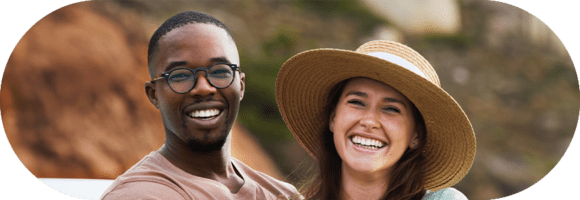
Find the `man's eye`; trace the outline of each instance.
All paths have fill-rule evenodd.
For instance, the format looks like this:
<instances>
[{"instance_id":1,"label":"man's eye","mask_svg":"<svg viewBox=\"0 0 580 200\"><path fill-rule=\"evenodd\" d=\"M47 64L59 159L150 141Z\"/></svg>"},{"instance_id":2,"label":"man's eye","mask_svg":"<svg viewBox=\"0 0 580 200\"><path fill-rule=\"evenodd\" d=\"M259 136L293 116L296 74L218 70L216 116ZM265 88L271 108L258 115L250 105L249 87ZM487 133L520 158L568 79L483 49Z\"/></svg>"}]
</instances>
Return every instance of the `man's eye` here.
<instances>
[{"instance_id":1,"label":"man's eye","mask_svg":"<svg viewBox=\"0 0 580 200\"><path fill-rule=\"evenodd\" d=\"M231 71L227 70L216 70L211 72L210 76L217 78L227 78L231 77Z\"/></svg>"},{"instance_id":2,"label":"man's eye","mask_svg":"<svg viewBox=\"0 0 580 200\"><path fill-rule=\"evenodd\" d=\"M192 76L190 74L184 73L180 73L176 74L172 74L169 78L170 81L175 82L183 81L188 79Z\"/></svg>"}]
</instances>

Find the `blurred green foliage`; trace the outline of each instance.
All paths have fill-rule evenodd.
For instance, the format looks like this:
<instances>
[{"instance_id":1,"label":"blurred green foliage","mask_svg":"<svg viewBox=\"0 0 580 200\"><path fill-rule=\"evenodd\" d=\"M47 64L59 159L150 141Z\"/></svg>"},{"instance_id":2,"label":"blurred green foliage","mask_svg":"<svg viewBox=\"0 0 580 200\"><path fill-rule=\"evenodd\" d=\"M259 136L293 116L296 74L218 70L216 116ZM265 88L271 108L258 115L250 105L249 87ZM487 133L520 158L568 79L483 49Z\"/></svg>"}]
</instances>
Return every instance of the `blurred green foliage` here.
<instances>
[{"instance_id":1,"label":"blurred green foliage","mask_svg":"<svg viewBox=\"0 0 580 200\"><path fill-rule=\"evenodd\" d=\"M467 48L470 44L470 41L465 35L461 33L456 33L458 34L429 34L425 35L422 39L425 44L430 46L435 45L444 45L452 47L457 50L463 50Z\"/></svg>"},{"instance_id":2,"label":"blurred green foliage","mask_svg":"<svg viewBox=\"0 0 580 200\"><path fill-rule=\"evenodd\" d=\"M350 0L335 0L330 1L318 0L314 1L308 0L300 0L294 1L294 5L295 5L300 9L305 9L317 13L326 18L330 18L340 16L347 16L352 19L355 20L358 25L356 28L357 32L363 35L371 32L376 25L383 24L390 24L385 20L377 16L368 10L360 1Z\"/></svg>"},{"instance_id":3,"label":"blurred green foliage","mask_svg":"<svg viewBox=\"0 0 580 200\"><path fill-rule=\"evenodd\" d=\"M275 93L275 83L277 74L282 65L291 55L295 50L297 41L300 41L299 34L296 30L291 27L280 27L270 38L263 41L261 45L263 56L252 56L248 53L244 51L240 51L240 62L245 64L243 72L247 74L245 79L246 89L241 105L238 119L240 123L246 127L253 133L257 135L261 143L278 163L283 162L285 156L279 144L293 139L293 136L283 121L276 104ZM288 173L294 168L289 166L281 166L282 171Z\"/></svg>"}]
</instances>

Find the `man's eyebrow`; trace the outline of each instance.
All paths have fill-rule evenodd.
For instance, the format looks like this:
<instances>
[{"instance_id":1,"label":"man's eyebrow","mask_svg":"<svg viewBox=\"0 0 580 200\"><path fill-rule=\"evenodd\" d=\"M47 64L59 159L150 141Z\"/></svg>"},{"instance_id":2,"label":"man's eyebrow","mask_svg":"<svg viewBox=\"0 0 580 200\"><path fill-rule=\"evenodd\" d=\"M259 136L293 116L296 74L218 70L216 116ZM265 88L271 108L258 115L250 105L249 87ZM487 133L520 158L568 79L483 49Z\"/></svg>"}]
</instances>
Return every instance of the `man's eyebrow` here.
<instances>
[{"instance_id":1,"label":"man's eyebrow","mask_svg":"<svg viewBox=\"0 0 580 200\"><path fill-rule=\"evenodd\" d=\"M181 66L187 65L187 61L174 61L176 62L171 62L165 69L164 71L166 72L174 68Z\"/></svg>"},{"instance_id":2,"label":"man's eyebrow","mask_svg":"<svg viewBox=\"0 0 580 200\"><path fill-rule=\"evenodd\" d=\"M227 58L223 57L213 57L215 58L211 58L210 61L213 63L231 63Z\"/></svg>"},{"instance_id":3,"label":"man's eyebrow","mask_svg":"<svg viewBox=\"0 0 580 200\"><path fill-rule=\"evenodd\" d=\"M174 61L176 62L171 62L165 69L164 71L166 72L174 68L187 65L189 63L186 61ZM210 62L215 64L218 63L231 63L227 58L223 57L213 57L215 58L210 58Z\"/></svg>"}]
</instances>

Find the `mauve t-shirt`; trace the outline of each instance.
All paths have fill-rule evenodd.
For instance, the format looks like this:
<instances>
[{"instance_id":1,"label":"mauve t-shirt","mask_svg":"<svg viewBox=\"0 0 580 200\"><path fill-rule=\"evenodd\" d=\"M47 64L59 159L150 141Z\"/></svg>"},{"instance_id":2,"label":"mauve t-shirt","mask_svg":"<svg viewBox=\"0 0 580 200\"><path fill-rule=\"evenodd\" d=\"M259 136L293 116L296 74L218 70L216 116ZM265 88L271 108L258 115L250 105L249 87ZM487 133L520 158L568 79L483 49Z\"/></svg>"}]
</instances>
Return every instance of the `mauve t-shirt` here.
<instances>
[{"instance_id":1,"label":"mauve t-shirt","mask_svg":"<svg viewBox=\"0 0 580 200\"><path fill-rule=\"evenodd\" d=\"M160 154L155 151L145 157L126 172L117 178L101 197L101 199L110 200L123 199L158 199L163 200L172 199L215 199L219 200L228 199L301 199L301 197L293 185L275 179L261 172L256 171L232 157L232 163L245 181L243 185L237 193L231 193L227 187L217 181L192 175L176 167Z\"/></svg>"}]
</instances>

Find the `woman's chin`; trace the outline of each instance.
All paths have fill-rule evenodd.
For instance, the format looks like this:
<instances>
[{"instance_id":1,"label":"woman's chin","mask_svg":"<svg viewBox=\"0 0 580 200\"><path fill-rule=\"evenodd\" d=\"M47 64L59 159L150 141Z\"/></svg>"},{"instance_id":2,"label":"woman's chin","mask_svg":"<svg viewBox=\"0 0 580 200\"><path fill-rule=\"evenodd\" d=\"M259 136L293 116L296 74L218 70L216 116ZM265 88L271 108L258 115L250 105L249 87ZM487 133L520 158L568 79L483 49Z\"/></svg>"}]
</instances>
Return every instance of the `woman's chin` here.
<instances>
[{"instance_id":1,"label":"woman's chin","mask_svg":"<svg viewBox=\"0 0 580 200\"><path fill-rule=\"evenodd\" d=\"M392 150L397 146L390 145L386 145L379 148L371 148L359 145L355 145L350 139L347 139L344 144L343 148L337 148L338 153L341 158L343 163L342 166L352 173L355 173L359 175L365 175L373 176L380 175L384 172L388 171L395 164L397 159L393 156Z\"/></svg>"},{"instance_id":2,"label":"woman's chin","mask_svg":"<svg viewBox=\"0 0 580 200\"><path fill-rule=\"evenodd\" d=\"M370 174L379 172L389 168L388 164L386 163L379 162L380 159L376 159L368 157L355 157L353 158L343 162L343 167L347 167L350 171L363 174Z\"/></svg>"}]
</instances>

